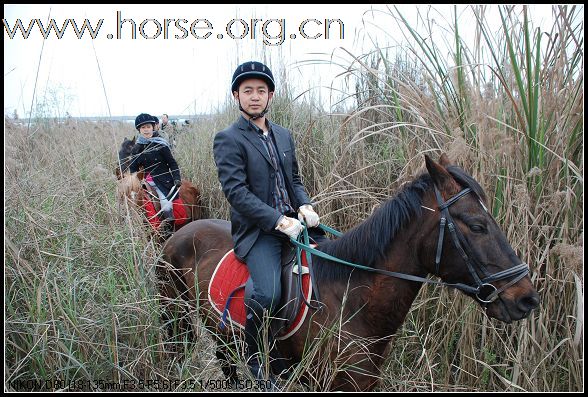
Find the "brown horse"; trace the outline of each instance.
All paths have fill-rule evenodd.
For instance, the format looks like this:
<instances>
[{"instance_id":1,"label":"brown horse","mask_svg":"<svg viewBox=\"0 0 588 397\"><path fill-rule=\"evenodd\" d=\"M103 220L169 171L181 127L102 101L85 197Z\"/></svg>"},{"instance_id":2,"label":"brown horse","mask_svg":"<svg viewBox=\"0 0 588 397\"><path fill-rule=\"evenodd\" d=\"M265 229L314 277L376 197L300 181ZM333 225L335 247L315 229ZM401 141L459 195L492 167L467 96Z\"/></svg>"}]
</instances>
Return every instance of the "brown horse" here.
<instances>
[{"instance_id":1,"label":"brown horse","mask_svg":"<svg viewBox=\"0 0 588 397\"><path fill-rule=\"evenodd\" d=\"M128 171L132 160L132 150L136 142L136 137L130 140L125 137L118 152L118 162L115 172L118 180L117 191L118 204L122 204L127 201L137 208L142 209L145 214L147 208L154 208L156 213L159 209L159 200L155 192L150 192L143 180L145 173L141 170L133 175ZM185 214L176 219L174 225L174 231L178 231L181 227L194 220L201 219L203 215L200 200L200 193L199 189L186 179L183 179L178 195L182 201ZM153 229L158 230L161 223L159 217L153 216L146 220L152 225Z\"/></svg>"},{"instance_id":2,"label":"brown horse","mask_svg":"<svg viewBox=\"0 0 588 397\"><path fill-rule=\"evenodd\" d=\"M313 356L319 369L326 358L332 363L339 363L339 370L334 374L328 389L370 391L377 385L380 368L385 358L384 352L392 337L403 322L424 281L459 288L483 307L488 316L507 323L525 318L539 303L538 295L528 276L528 266L519 259L496 222L484 206L485 195L479 184L459 167L450 164L446 156L442 155L439 164L425 155L427 172L404 187L397 195L380 206L369 218L335 240L326 239L318 244L318 251L367 268L355 268L313 255L314 281L319 290L322 307L308 316L300 329L290 338L276 341L275 350L292 365L299 363L311 344L338 325L335 340L327 353ZM177 292L201 312L206 326L219 336L218 358L226 358L226 343L231 340L231 328L219 329L219 317L207 299L208 285L216 265L226 252L233 248L229 222L221 220L199 220L190 224L172 236L165 244L162 264L167 265ZM234 376L236 372L228 361L222 364L224 375ZM437 275L442 281L426 279L427 274Z\"/></svg>"},{"instance_id":3,"label":"brown horse","mask_svg":"<svg viewBox=\"0 0 588 397\"><path fill-rule=\"evenodd\" d=\"M119 178L117 188L117 197L121 205L126 199L134 207L140 209L142 213L146 214L146 208L157 208L159 200L156 195L147 191L143 180L144 176L143 170L136 173L126 173L122 175L118 174ZM174 231L176 231L190 222L202 218L202 209L199 189L188 180L182 178L182 184L179 190L178 196L183 203L185 215L180 217L177 216L174 224ZM156 231L161 224L160 220L153 217L150 219L146 219ZM154 207L149 207L150 203ZM173 212L176 213L175 207Z\"/></svg>"}]
</instances>

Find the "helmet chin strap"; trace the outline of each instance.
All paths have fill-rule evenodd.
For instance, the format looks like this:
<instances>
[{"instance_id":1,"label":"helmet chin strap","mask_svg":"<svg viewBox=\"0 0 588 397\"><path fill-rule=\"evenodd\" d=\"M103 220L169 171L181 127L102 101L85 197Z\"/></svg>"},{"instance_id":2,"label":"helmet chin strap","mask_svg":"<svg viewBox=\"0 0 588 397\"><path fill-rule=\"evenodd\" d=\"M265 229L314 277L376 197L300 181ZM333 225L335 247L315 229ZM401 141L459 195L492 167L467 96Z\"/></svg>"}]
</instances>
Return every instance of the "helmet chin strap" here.
<instances>
[{"instance_id":1,"label":"helmet chin strap","mask_svg":"<svg viewBox=\"0 0 588 397\"><path fill-rule=\"evenodd\" d=\"M243 112L250 117L250 120L255 120L264 116L268 111L269 104L269 100L264 110L260 113L256 114L252 114L243 109L243 108L240 102L240 98L238 98L239 108L239 110Z\"/></svg>"}]
</instances>

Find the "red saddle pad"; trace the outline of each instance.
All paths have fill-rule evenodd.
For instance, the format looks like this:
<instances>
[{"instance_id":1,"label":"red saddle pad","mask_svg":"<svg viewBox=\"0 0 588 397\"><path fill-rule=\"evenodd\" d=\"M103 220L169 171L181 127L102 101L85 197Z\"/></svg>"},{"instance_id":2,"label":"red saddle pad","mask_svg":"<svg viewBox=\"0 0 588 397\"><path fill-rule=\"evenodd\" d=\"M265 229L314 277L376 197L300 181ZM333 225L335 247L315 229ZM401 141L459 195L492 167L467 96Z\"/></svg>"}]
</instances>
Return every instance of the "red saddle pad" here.
<instances>
[{"instance_id":1,"label":"red saddle pad","mask_svg":"<svg viewBox=\"0 0 588 397\"><path fill-rule=\"evenodd\" d=\"M249 276L249 272L245 263L239 260L235 255L233 250L229 250L223 257L217 266L213 274L209 285L208 294L208 298L213 308L222 316L229 298L232 292L231 300L229 304L228 313L226 321L235 326L243 329L245 324L246 316L244 301L245 288L238 288L246 283ZM276 339L286 339L295 333L302 324L308 311L308 307L302 301L295 319L289 327ZM303 270L302 283L306 301L309 301L311 294L311 286L309 273ZM307 269L306 255L302 254L302 266Z\"/></svg>"},{"instance_id":2,"label":"red saddle pad","mask_svg":"<svg viewBox=\"0 0 588 397\"><path fill-rule=\"evenodd\" d=\"M184 204L181 198L177 197L172 203L173 205L173 210L175 221L175 227L178 228L178 227L183 225L188 221L188 217L186 209Z\"/></svg>"},{"instance_id":3,"label":"red saddle pad","mask_svg":"<svg viewBox=\"0 0 588 397\"><path fill-rule=\"evenodd\" d=\"M174 223L176 228L185 224L188 220L187 212L185 208L184 204L181 198L176 198L172 203L173 207L173 212L175 220ZM149 199L144 201L144 207L147 218L152 227L157 230L161 224L161 220L159 216L156 216L157 212L153 202Z\"/></svg>"}]
</instances>

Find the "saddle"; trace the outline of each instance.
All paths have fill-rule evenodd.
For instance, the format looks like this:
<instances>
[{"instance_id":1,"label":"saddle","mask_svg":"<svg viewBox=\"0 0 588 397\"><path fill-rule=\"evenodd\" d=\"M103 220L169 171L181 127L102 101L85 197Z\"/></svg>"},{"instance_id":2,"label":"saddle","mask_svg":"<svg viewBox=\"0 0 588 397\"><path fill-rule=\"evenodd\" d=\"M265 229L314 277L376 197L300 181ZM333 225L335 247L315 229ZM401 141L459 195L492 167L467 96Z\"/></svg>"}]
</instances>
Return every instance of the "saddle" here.
<instances>
[{"instance_id":1,"label":"saddle","mask_svg":"<svg viewBox=\"0 0 588 397\"><path fill-rule=\"evenodd\" d=\"M304 301L310 302L312 294L312 288L308 266L306 262L306 256L302 254L302 264L300 269L296 259L296 249L292 247L283 251L282 258L282 295L278 311L273 317L270 324L270 330L277 340L286 339L294 334L303 323L309 308ZM245 263L236 257L233 250L230 250L221 260L217 266L210 281L208 292L208 299L214 309L221 317L221 327L232 326L244 329L246 314L244 300L245 284L249 276L249 272Z\"/></svg>"}]
</instances>

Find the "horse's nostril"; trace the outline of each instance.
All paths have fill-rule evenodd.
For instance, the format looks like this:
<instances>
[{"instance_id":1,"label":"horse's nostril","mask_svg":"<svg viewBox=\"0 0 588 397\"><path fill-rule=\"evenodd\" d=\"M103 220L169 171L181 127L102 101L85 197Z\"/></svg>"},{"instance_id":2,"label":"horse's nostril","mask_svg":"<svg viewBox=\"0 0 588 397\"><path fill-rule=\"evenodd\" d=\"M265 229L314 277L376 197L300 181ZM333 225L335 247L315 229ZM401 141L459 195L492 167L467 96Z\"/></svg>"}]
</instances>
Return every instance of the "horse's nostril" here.
<instances>
[{"instance_id":1,"label":"horse's nostril","mask_svg":"<svg viewBox=\"0 0 588 397\"><path fill-rule=\"evenodd\" d=\"M518 306L520 310L527 312L535 308L539 305L539 297L536 293L532 293L531 295L521 298L518 303Z\"/></svg>"}]
</instances>

